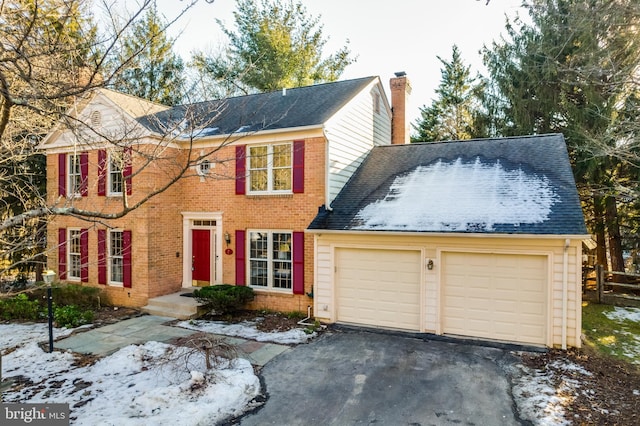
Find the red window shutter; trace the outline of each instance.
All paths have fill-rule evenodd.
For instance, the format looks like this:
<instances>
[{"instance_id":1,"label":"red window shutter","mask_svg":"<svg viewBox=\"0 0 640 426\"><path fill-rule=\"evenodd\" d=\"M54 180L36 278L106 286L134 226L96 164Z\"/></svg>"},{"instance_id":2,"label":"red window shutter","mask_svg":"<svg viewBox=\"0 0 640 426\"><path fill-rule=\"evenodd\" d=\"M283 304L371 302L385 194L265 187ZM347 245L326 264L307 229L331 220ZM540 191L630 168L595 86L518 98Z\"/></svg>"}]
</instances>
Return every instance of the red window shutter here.
<instances>
[{"instance_id":1,"label":"red window shutter","mask_svg":"<svg viewBox=\"0 0 640 426\"><path fill-rule=\"evenodd\" d=\"M58 154L58 182L59 196L67 196L66 189L67 172L66 165L66 160L67 154Z\"/></svg>"},{"instance_id":2,"label":"red window shutter","mask_svg":"<svg viewBox=\"0 0 640 426\"><path fill-rule=\"evenodd\" d=\"M88 194L88 155L87 151L80 154L81 181L80 192L83 197L86 197Z\"/></svg>"},{"instance_id":3,"label":"red window shutter","mask_svg":"<svg viewBox=\"0 0 640 426\"><path fill-rule=\"evenodd\" d=\"M236 194L241 195L246 193L246 145L240 145L236 147Z\"/></svg>"},{"instance_id":4,"label":"red window shutter","mask_svg":"<svg viewBox=\"0 0 640 426\"><path fill-rule=\"evenodd\" d=\"M125 149L125 163L123 171L123 175L125 179L126 191L127 195L132 195L132 164L133 160L132 153L132 149L129 147Z\"/></svg>"},{"instance_id":5,"label":"red window shutter","mask_svg":"<svg viewBox=\"0 0 640 426\"><path fill-rule=\"evenodd\" d=\"M107 284L107 256L106 249L107 251L106 237L107 231L103 229L99 229L98 232L98 284Z\"/></svg>"},{"instance_id":6,"label":"red window shutter","mask_svg":"<svg viewBox=\"0 0 640 426\"><path fill-rule=\"evenodd\" d=\"M294 232L293 235L293 294L304 294L304 232Z\"/></svg>"},{"instance_id":7,"label":"red window shutter","mask_svg":"<svg viewBox=\"0 0 640 426\"><path fill-rule=\"evenodd\" d=\"M98 150L98 196L106 196L107 176L107 154L106 150Z\"/></svg>"},{"instance_id":8,"label":"red window shutter","mask_svg":"<svg viewBox=\"0 0 640 426\"><path fill-rule=\"evenodd\" d=\"M304 193L304 161L305 141L303 140L293 141L293 193Z\"/></svg>"},{"instance_id":9,"label":"red window shutter","mask_svg":"<svg viewBox=\"0 0 640 426\"><path fill-rule=\"evenodd\" d=\"M131 231L123 231L123 286L126 288L132 288L132 237Z\"/></svg>"},{"instance_id":10,"label":"red window shutter","mask_svg":"<svg viewBox=\"0 0 640 426\"><path fill-rule=\"evenodd\" d=\"M88 229L81 229L80 240L80 249L81 269L80 274L82 282L89 282L89 273L88 244Z\"/></svg>"},{"instance_id":11,"label":"red window shutter","mask_svg":"<svg viewBox=\"0 0 640 426\"><path fill-rule=\"evenodd\" d=\"M235 235L236 243L235 241L236 259L236 285L242 286L246 285L246 269L245 246L245 230L236 230Z\"/></svg>"},{"instance_id":12,"label":"red window shutter","mask_svg":"<svg viewBox=\"0 0 640 426\"><path fill-rule=\"evenodd\" d=\"M67 253L66 246L66 240L67 232L66 228L58 228L58 272L60 280L66 280L66 269L67 261L66 257Z\"/></svg>"}]
</instances>

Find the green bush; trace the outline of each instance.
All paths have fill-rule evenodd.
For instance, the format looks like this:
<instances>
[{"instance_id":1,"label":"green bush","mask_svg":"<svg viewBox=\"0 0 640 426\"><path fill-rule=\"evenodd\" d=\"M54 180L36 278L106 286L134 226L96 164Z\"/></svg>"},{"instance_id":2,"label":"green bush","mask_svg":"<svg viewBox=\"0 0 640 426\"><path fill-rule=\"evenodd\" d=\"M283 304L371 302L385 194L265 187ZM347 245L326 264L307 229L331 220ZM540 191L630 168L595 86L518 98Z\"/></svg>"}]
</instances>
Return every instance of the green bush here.
<instances>
[{"instance_id":1,"label":"green bush","mask_svg":"<svg viewBox=\"0 0 640 426\"><path fill-rule=\"evenodd\" d=\"M219 315L240 310L249 302L253 300L254 296L253 289L249 287L224 284L222 285L216 285L194 290L194 296L199 302L204 304L204 308L214 312Z\"/></svg>"},{"instance_id":2,"label":"green bush","mask_svg":"<svg viewBox=\"0 0 640 426\"><path fill-rule=\"evenodd\" d=\"M68 305L64 306L56 306L54 309L54 320L57 327L75 328L81 325L87 324L93 322L94 313L89 310L83 310L79 307L75 305Z\"/></svg>"},{"instance_id":3,"label":"green bush","mask_svg":"<svg viewBox=\"0 0 640 426\"><path fill-rule=\"evenodd\" d=\"M15 319L27 321L33 321L37 320L42 316L40 306L37 300L30 300L26 294L20 294L12 298L4 299L0 299L0 317L4 320L11 320Z\"/></svg>"},{"instance_id":4,"label":"green bush","mask_svg":"<svg viewBox=\"0 0 640 426\"><path fill-rule=\"evenodd\" d=\"M99 294L101 293L101 289L96 287L71 284L63 285L52 288L54 302L60 305L75 305L86 309L93 308L97 308L99 305Z\"/></svg>"}]
</instances>

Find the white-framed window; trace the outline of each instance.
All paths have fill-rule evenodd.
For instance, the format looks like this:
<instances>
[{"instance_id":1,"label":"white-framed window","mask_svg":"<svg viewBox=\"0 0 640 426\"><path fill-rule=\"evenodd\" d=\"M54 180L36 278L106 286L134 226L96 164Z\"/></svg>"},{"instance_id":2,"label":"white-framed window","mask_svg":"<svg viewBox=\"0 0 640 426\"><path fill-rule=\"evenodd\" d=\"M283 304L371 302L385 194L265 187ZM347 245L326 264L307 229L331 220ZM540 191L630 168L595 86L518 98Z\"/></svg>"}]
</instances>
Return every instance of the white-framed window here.
<instances>
[{"instance_id":1,"label":"white-framed window","mask_svg":"<svg viewBox=\"0 0 640 426\"><path fill-rule=\"evenodd\" d=\"M255 288L259 288L288 291L292 291L292 232L286 231L248 231L249 249L248 264L249 276L249 285Z\"/></svg>"},{"instance_id":2,"label":"white-framed window","mask_svg":"<svg viewBox=\"0 0 640 426\"><path fill-rule=\"evenodd\" d=\"M82 176L81 165L81 154L69 154L68 159L68 189L69 187L68 195L75 197L80 197L81 195Z\"/></svg>"},{"instance_id":3,"label":"white-framed window","mask_svg":"<svg viewBox=\"0 0 640 426\"><path fill-rule=\"evenodd\" d=\"M290 193L292 190L292 143L286 143L284 144L279 144L255 146L250 146L248 155L249 193Z\"/></svg>"},{"instance_id":4,"label":"white-framed window","mask_svg":"<svg viewBox=\"0 0 640 426\"><path fill-rule=\"evenodd\" d=\"M211 167L211 163L208 159L204 159L197 164L196 169L198 175L201 176L205 176L209 174Z\"/></svg>"},{"instance_id":5,"label":"white-framed window","mask_svg":"<svg viewBox=\"0 0 640 426\"><path fill-rule=\"evenodd\" d=\"M124 235L122 231L118 230L109 230L108 247L108 280L110 284L122 285L124 282Z\"/></svg>"},{"instance_id":6,"label":"white-framed window","mask_svg":"<svg viewBox=\"0 0 640 426\"><path fill-rule=\"evenodd\" d=\"M72 280L81 280L81 229L68 229L67 248L68 266L67 279Z\"/></svg>"},{"instance_id":7,"label":"white-framed window","mask_svg":"<svg viewBox=\"0 0 640 426\"><path fill-rule=\"evenodd\" d=\"M123 160L121 156L112 155L109 156L108 167L108 181L109 195L121 195L123 191Z\"/></svg>"}]
</instances>

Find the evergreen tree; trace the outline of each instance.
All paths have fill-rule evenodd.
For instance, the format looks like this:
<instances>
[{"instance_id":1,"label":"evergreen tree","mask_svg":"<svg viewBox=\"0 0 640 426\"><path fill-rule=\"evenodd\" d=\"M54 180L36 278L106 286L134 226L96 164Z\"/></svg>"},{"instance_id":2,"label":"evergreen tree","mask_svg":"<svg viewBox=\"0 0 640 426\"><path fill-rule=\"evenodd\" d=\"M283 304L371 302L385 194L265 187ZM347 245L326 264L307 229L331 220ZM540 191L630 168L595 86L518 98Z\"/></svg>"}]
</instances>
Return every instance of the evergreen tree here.
<instances>
[{"instance_id":1,"label":"evergreen tree","mask_svg":"<svg viewBox=\"0 0 640 426\"><path fill-rule=\"evenodd\" d=\"M231 93L244 93L273 91L286 87L298 87L317 83L337 80L348 65L354 62L349 49L345 46L327 57L323 57L323 49L327 41L323 34L323 29L318 17L309 17L307 10L301 2L273 0L263 0L259 2L251 0L237 0L237 9L234 13L236 31L226 28L218 19L218 23L229 40L229 46L224 53L214 57L208 57L202 53L194 56L194 65L202 73L210 75Z\"/></svg>"},{"instance_id":2,"label":"evergreen tree","mask_svg":"<svg viewBox=\"0 0 640 426\"><path fill-rule=\"evenodd\" d=\"M476 83L476 78L472 78L470 67L464 64L458 47L454 45L452 49L452 56L449 62L438 57L443 66L441 70L441 80L436 91L437 98L432 102L431 106L420 107L421 117L414 126L417 133L411 137L413 142L425 141L462 140L485 136L486 132L479 127L481 122L478 118L480 111L480 97L484 88L481 83Z\"/></svg>"},{"instance_id":3,"label":"evergreen tree","mask_svg":"<svg viewBox=\"0 0 640 426\"><path fill-rule=\"evenodd\" d=\"M143 19L135 24L122 40L123 48L123 57L129 59L117 77L113 85L115 89L138 97L168 105L177 105L183 100L185 83L183 60L173 50L173 44L175 40L167 38L165 31L167 24L159 15L154 3L146 12ZM121 66L123 59L119 59L114 62Z\"/></svg>"},{"instance_id":4,"label":"evergreen tree","mask_svg":"<svg viewBox=\"0 0 640 426\"><path fill-rule=\"evenodd\" d=\"M517 20L507 26L507 38L484 49L484 59L500 98L503 135L561 132L567 139L577 181L583 195L591 230L597 235L599 250L599 262L606 264L604 246L608 247L613 270L624 270L618 204L624 200L620 191L629 174L637 176L639 162L621 162L620 148L637 147L637 121L640 112L632 99L638 92L637 74L640 67L640 49L636 46L640 36L640 7L635 0L591 0L587 1L565 0L530 0L524 5L529 14L530 24Z\"/></svg>"}]
</instances>

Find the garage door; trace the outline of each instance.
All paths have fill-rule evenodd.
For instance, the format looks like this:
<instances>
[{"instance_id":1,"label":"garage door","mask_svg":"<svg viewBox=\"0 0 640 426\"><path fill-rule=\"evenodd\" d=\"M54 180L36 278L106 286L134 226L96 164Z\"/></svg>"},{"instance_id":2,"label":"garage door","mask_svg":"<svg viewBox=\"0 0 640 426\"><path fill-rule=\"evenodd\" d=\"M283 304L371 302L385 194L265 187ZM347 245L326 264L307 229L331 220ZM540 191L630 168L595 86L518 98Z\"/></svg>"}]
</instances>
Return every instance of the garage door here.
<instances>
[{"instance_id":1,"label":"garage door","mask_svg":"<svg viewBox=\"0 0 640 426\"><path fill-rule=\"evenodd\" d=\"M371 326L415 330L420 330L420 302L421 256L420 251L359 249L336 248L336 271L337 321Z\"/></svg>"},{"instance_id":2,"label":"garage door","mask_svg":"<svg viewBox=\"0 0 640 426\"><path fill-rule=\"evenodd\" d=\"M443 253L442 298L442 324L444 333L532 344L545 344L547 324L547 256L467 253Z\"/></svg>"}]
</instances>

